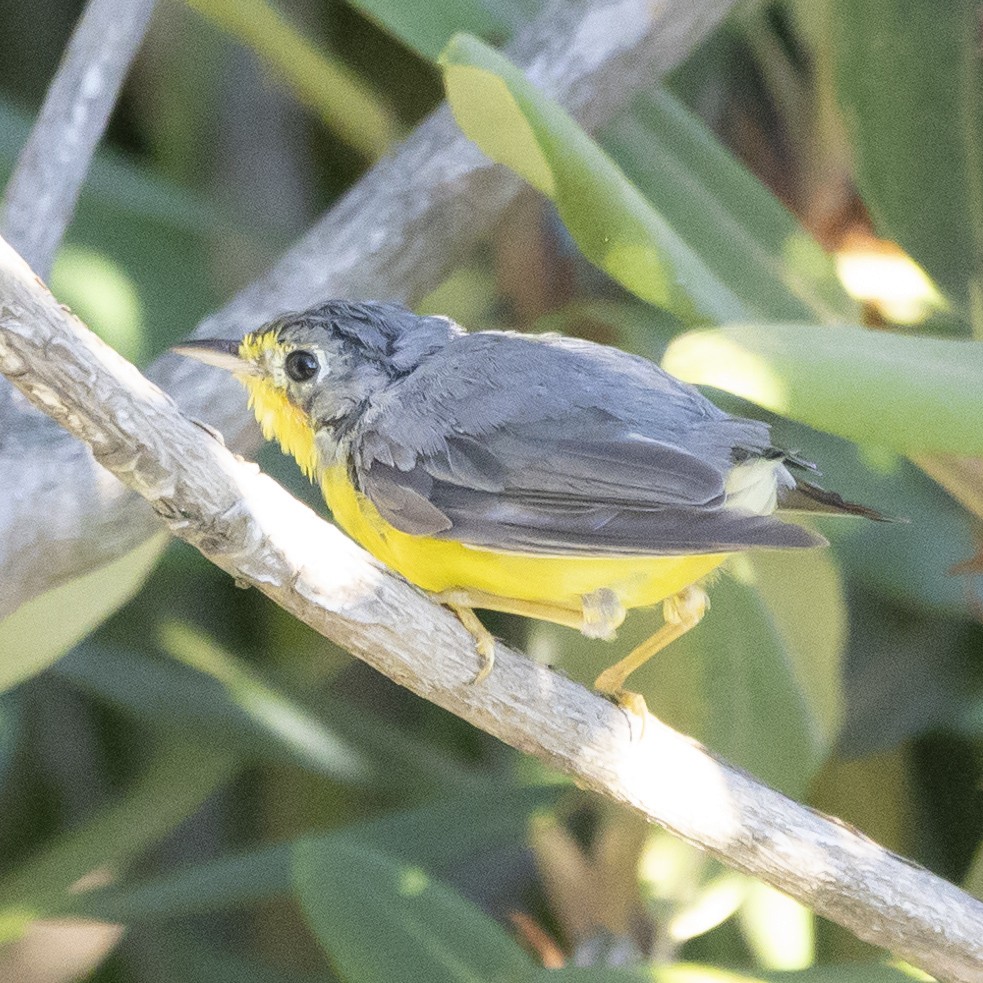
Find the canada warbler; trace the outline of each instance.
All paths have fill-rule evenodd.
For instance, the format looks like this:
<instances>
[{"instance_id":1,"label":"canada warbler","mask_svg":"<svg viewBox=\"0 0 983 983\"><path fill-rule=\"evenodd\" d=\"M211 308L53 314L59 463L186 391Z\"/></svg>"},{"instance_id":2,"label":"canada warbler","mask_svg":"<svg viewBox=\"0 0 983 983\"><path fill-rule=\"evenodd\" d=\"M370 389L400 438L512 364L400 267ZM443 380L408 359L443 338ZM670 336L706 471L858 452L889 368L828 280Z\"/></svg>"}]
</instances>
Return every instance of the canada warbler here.
<instances>
[{"instance_id":1,"label":"canada warbler","mask_svg":"<svg viewBox=\"0 0 983 983\"><path fill-rule=\"evenodd\" d=\"M240 340L195 340L174 350L230 371L243 383L266 439L275 438L320 488L338 524L377 558L454 610L475 638L482 663L476 682L493 668L494 641L472 610L476 608L507 612L575 627L590 637L612 639L628 609L664 602L665 624L647 641L596 679L596 689L640 710L645 702L624 689L625 678L651 656L697 624L709 605L700 583L734 552L754 548L806 548L826 544L820 536L772 514L783 509L880 516L793 476L789 469L814 470L812 464L772 446L767 424L730 415L650 362L607 346L560 336L488 331L469 334L447 317L419 316L392 304L328 301L301 313L283 315Z\"/></svg>"}]
</instances>

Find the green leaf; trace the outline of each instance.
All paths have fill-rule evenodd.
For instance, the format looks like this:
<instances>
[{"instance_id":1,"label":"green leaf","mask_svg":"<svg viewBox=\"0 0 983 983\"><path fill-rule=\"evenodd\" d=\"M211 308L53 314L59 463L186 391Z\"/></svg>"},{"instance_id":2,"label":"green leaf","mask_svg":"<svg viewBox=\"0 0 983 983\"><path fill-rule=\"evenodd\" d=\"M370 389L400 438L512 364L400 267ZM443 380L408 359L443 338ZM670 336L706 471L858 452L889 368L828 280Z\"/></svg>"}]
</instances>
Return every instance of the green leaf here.
<instances>
[{"instance_id":1,"label":"green leaf","mask_svg":"<svg viewBox=\"0 0 983 983\"><path fill-rule=\"evenodd\" d=\"M22 704L18 693L0 693L0 785L1 787L16 752L21 731L22 715Z\"/></svg>"},{"instance_id":2,"label":"green leaf","mask_svg":"<svg viewBox=\"0 0 983 983\"><path fill-rule=\"evenodd\" d=\"M129 361L139 364L147 354L144 348L145 336L139 292L123 267L101 252L71 244L59 248L49 280L49 287L60 303L68 306L105 341Z\"/></svg>"},{"instance_id":3,"label":"green leaf","mask_svg":"<svg viewBox=\"0 0 983 983\"><path fill-rule=\"evenodd\" d=\"M736 293L746 307L759 309L769 320L817 319L826 322L856 321L859 312L838 281L833 261L776 197L730 153L703 122L683 106L667 89L660 89L637 98L628 113L621 114L602 136L605 147L649 201L656 202L663 216L714 273Z\"/></svg>"},{"instance_id":4,"label":"green leaf","mask_svg":"<svg viewBox=\"0 0 983 983\"><path fill-rule=\"evenodd\" d=\"M897 605L938 612L944 610L950 617L965 618L967 599L980 595L980 584L950 575L951 568L968 557L972 528L971 517L947 493L911 463L894 452L878 449L867 450L840 438L785 420L774 420L773 431L777 446L795 448L821 468L820 484L841 494L847 500L859 502L902 520L905 524L872 522L834 517L815 520L832 544L848 578L876 590L881 597Z\"/></svg>"},{"instance_id":5,"label":"green leaf","mask_svg":"<svg viewBox=\"0 0 983 983\"><path fill-rule=\"evenodd\" d=\"M64 899L57 912L109 921L141 922L171 919L246 906L289 893L290 887L291 844L285 843L254 849L244 853L190 866L143 882L95 890Z\"/></svg>"},{"instance_id":6,"label":"green leaf","mask_svg":"<svg viewBox=\"0 0 983 983\"><path fill-rule=\"evenodd\" d=\"M220 948L185 932L171 932L156 930L152 937L144 936L141 945L142 954L141 961L146 976L153 972L155 979L185 983L328 983L336 978L325 973L302 974L285 970L282 966L273 967L264 965L242 953L240 945L230 941L227 947Z\"/></svg>"},{"instance_id":7,"label":"green leaf","mask_svg":"<svg viewBox=\"0 0 983 983\"><path fill-rule=\"evenodd\" d=\"M343 740L298 701L266 683L258 674L191 627L177 623L171 623L163 627L163 646L172 656L219 681L232 702L254 723L257 731L267 733L290 750L302 764L345 782L366 783L375 770L359 751Z\"/></svg>"},{"instance_id":8,"label":"green leaf","mask_svg":"<svg viewBox=\"0 0 983 983\"><path fill-rule=\"evenodd\" d=\"M84 875L98 867L118 871L149 845L159 840L184 818L194 812L219 784L231 777L237 761L224 751L181 740L174 740L157 750L148 767L121 800L104 807L80 827L63 834L40 853L0 881L0 938L16 936L33 920L56 910L67 890Z\"/></svg>"},{"instance_id":9,"label":"green leaf","mask_svg":"<svg viewBox=\"0 0 983 983\"><path fill-rule=\"evenodd\" d=\"M663 307L687 322L741 318L757 308L746 306L648 202L611 159L559 105L539 92L511 62L471 36L457 35L440 56L448 99L460 127L490 158L509 167L554 201L559 215L586 257L643 300Z\"/></svg>"},{"instance_id":10,"label":"green leaf","mask_svg":"<svg viewBox=\"0 0 983 983\"><path fill-rule=\"evenodd\" d=\"M848 0L834 0L828 7L825 33L836 91L853 152L860 189L880 233L898 241L955 299L965 303L970 280L979 288L983 264L983 75L979 54L980 35L979 6L974 0L870 0L861 4Z\"/></svg>"},{"instance_id":11,"label":"green leaf","mask_svg":"<svg viewBox=\"0 0 983 983\"><path fill-rule=\"evenodd\" d=\"M153 537L126 555L29 601L0 622L0 691L11 688L52 665L88 634L135 595L151 572L170 540L167 535L161 534Z\"/></svg>"},{"instance_id":12,"label":"green leaf","mask_svg":"<svg viewBox=\"0 0 983 983\"><path fill-rule=\"evenodd\" d=\"M782 415L861 443L884 446L906 454L947 452L968 455L983 454L983 343L910 336L851 327L830 328L798 324L754 324L687 333L674 341L667 351L662 366L681 379L730 391Z\"/></svg>"},{"instance_id":13,"label":"green leaf","mask_svg":"<svg viewBox=\"0 0 983 983\"><path fill-rule=\"evenodd\" d=\"M145 726L179 726L184 730L193 730L203 741L234 742L244 756L290 762L349 783L353 779L352 762L336 761L332 754L322 757L290 731L284 732L262 714L251 713L237 701L234 693L217 679L171 659L154 659L90 641L78 647L54 667L52 672L88 693L110 703ZM465 787L477 778L465 766L382 717L369 714L347 701L320 695L316 720L330 721L330 731L336 738L378 762L371 771L388 791L406 789L418 794L421 787ZM294 704L302 719L309 711L285 689L278 698ZM261 686L270 687L254 674L250 676Z\"/></svg>"},{"instance_id":14,"label":"green leaf","mask_svg":"<svg viewBox=\"0 0 983 983\"><path fill-rule=\"evenodd\" d=\"M590 966L588 967L565 967L557 969L536 969L528 979L528 983L651 983L653 976L651 970L640 968L618 968Z\"/></svg>"},{"instance_id":15,"label":"green leaf","mask_svg":"<svg viewBox=\"0 0 983 983\"><path fill-rule=\"evenodd\" d=\"M672 726L697 738L717 753L791 795L801 795L829 753L839 732L843 707L841 669L846 640L846 609L834 557L827 550L787 552L764 552L735 556L708 590L712 607L700 624L629 677L627 687L644 695L652 712ZM617 647L587 640L539 622L534 627L534 649L545 643L555 650L563 668L586 682L647 638L661 624L661 611L633 611L619 632Z\"/></svg>"},{"instance_id":16,"label":"green leaf","mask_svg":"<svg viewBox=\"0 0 983 983\"><path fill-rule=\"evenodd\" d=\"M755 964L774 970L798 970L810 967L816 962L815 915L806 907L788 895L762 881L749 878L738 918L743 937L754 956Z\"/></svg>"},{"instance_id":17,"label":"green leaf","mask_svg":"<svg viewBox=\"0 0 983 983\"><path fill-rule=\"evenodd\" d=\"M465 31L492 41L508 39L517 27L536 12L541 5L534 0L441 0L352 0L352 5L377 22L425 59L436 61L442 49L456 32Z\"/></svg>"},{"instance_id":18,"label":"green leaf","mask_svg":"<svg viewBox=\"0 0 983 983\"><path fill-rule=\"evenodd\" d=\"M923 979L918 973L908 973L883 963L858 963L839 965L817 965L804 970L767 972L733 971L716 966L682 963L651 969L650 980L654 983L732 983L911 983L912 979Z\"/></svg>"},{"instance_id":19,"label":"green leaf","mask_svg":"<svg viewBox=\"0 0 983 983\"><path fill-rule=\"evenodd\" d=\"M969 893L978 899L983 900L983 843L982 841L975 853L969 869L963 880L962 887Z\"/></svg>"},{"instance_id":20,"label":"green leaf","mask_svg":"<svg viewBox=\"0 0 983 983\"><path fill-rule=\"evenodd\" d=\"M533 964L502 927L461 896L417 867L359 843L321 840L299 844L294 853L293 874L295 889L305 916L333 964L345 978L362 983L476 983L486 981L517 983L530 977Z\"/></svg>"},{"instance_id":21,"label":"green leaf","mask_svg":"<svg viewBox=\"0 0 983 983\"><path fill-rule=\"evenodd\" d=\"M827 550L794 553L762 552L733 558L720 581L710 587L711 608L703 623L653 660L631 680L648 698L655 714L683 732L697 737L718 753L790 795L801 796L832 749L842 722L843 702L841 673L847 635L847 614L835 560Z\"/></svg>"},{"instance_id":22,"label":"green leaf","mask_svg":"<svg viewBox=\"0 0 983 983\"><path fill-rule=\"evenodd\" d=\"M563 787L536 786L500 789L439 800L416 809L400 811L336 831L304 837L305 849L313 849L317 844L342 842L381 851L411 864L438 870L495 844L515 842L523 837L531 812L552 805ZM292 883L290 870L293 844L283 843L204 863L141 883L96 891L72 899L66 911L106 920L138 921L164 919L252 904L289 891Z\"/></svg>"},{"instance_id":23,"label":"green leaf","mask_svg":"<svg viewBox=\"0 0 983 983\"><path fill-rule=\"evenodd\" d=\"M680 962L670 965L656 965L627 969L589 967L552 970L539 969L530 979L530 983L624 983L908 983L921 977L884 964L872 963L855 963L843 965L820 965L801 970L772 972L733 971L719 966Z\"/></svg>"},{"instance_id":24,"label":"green leaf","mask_svg":"<svg viewBox=\"0 0 983 983\"><path fill-rule=\"evenodd\" d=\"M245 230L218 206L174 182L142 166L110 147L100 146L95 153L82 193L85 207L127 218L152 222L199 236L217 232L243 234ZM31 129L32 117L0 96L0 185L4 184Z\"/></svg>"},{"instance_id":25,"label":"green leaf","mask_svg":"<svg viewBox=\"0 0 983 983\"><path fill-rule=\"evenodd\" d=\"M983 730L983 715L974 716L983 695L978 670L979 636L964 616L959 618L950 613L933 617L916 607L886 603L883 597L860 588L851 592L851 618L859 629L851 641L849 668L845 682L849 714L837 748L838 755L851 762L900 747L915 737L938 732L959 733L976 739ZM857 793L869 796L881 815L891 815L890 798L867 779ZM867 587L869 582L858 571L857 584ZM860 825L876 839L878 833ZM917 580L917 569L908 575Z\"/></svg>"},{"instance_id":26,"label":"green leaf","mask_svg":"<svg viewBox=\"0 0 983 983\"><path fill-rule=\"evenodd\" d=\"M850 963L838 965L818 965L802 970L753 974L749 979L766 983L910 983L914 980L920 983L927 978L917 970L907 971L903 968L880 963L870 963ZM687 983L675 980L671 983Z\"/></svg>"},{"instance_id":27,"label":"green leaf","mask_svg":"<svg viewBox=\"0 0 983 983\"><path fill-rule=\"evenodd\" d=\"M523 838L533 812L552 807L565 789L563 785L503 786L498 779L491 779L484 789L464 796L444 797L424 807L383 816L360 827L339 833L408 863L438 870L492 844L514 842Z\"/></svg>"}]
</instances>

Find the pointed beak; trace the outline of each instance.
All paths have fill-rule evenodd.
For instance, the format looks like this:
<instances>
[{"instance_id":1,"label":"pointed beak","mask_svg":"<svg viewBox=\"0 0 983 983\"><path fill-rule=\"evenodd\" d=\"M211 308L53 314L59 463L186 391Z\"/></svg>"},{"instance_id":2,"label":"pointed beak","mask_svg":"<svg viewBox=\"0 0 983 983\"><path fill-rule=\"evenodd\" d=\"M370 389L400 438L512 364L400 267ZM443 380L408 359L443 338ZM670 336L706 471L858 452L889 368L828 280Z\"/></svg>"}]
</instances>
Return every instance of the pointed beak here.
<instances>
[{"instance_id":1,"label":"pointed beak","mask_svg":"<svg viewBox=\"0 0 983 983\"><path fill-rule=\"evenodd\" d=\"M188 357L239 375L254 375L258 373L257 365L239 356L241 341L236 339L192 339L172 347L171 352Z\"/></svg>"}]
</instances>

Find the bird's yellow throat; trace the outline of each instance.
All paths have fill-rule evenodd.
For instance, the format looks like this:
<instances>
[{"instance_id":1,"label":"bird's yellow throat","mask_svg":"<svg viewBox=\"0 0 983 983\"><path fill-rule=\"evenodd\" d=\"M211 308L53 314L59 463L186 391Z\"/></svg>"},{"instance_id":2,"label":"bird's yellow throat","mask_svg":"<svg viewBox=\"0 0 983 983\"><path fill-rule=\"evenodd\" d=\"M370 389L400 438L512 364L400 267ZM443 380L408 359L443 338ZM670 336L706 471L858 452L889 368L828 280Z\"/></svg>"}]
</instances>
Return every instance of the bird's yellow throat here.
<instances>
[{"instance_id":1,"label":"bird's yellow throat","mask_svg":"<svg viewBox=\"0 0 983 983\"><path fill-rule=\"evenodd\" d=\"M304 473L311 480L315 479L317 467L315 432L304 411L290 401L284 391L277 387L269 378L243 374L238 376L247 389L249 405L253 410L265 439L277 441L285 453L293 456ZM251 364L263 353L279 345L272 331L257 335L246 335L239 349L240 358Z\"/></svg>"}]
</instances>

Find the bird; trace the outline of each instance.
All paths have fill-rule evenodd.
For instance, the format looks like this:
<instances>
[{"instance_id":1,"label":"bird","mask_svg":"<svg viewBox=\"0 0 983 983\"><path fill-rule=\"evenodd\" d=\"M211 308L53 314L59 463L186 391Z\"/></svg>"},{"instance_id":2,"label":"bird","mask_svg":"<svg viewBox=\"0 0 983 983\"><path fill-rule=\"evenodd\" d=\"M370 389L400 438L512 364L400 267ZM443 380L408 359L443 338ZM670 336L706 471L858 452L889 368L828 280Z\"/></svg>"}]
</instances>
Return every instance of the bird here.
<instances>
[{"instance_id":1,"label":"bird","mask_svg":"<svg viewBox=\"0 0 983 983\"><path fill-rule=\"evenodd\" d=\"M492 330L468 332L448 317L416 314L394 303L330 300L274 319L239 339L196 339L176 346L173 351L231 372L243 385L265 439L275 440L320 489L337 525L383 563L455 613L474 639L480 665L473 681L479 684L493 670L495 642L474 609L504 612L576 628L590 638L612 640L629 610L663 604L663 624L650 638L596 677L595 690L643 716L645 700L625 687L629 674L699 623L709 607L706 582L733 553L757 549L807 549L827 545L824 537L786 518L790 511L853 515L877 520L885 517L806 480L817 468L796 453L775 447L767 423L729 414L648 359L605 345L568 336Z\"/></svg>"}]
</instances>

